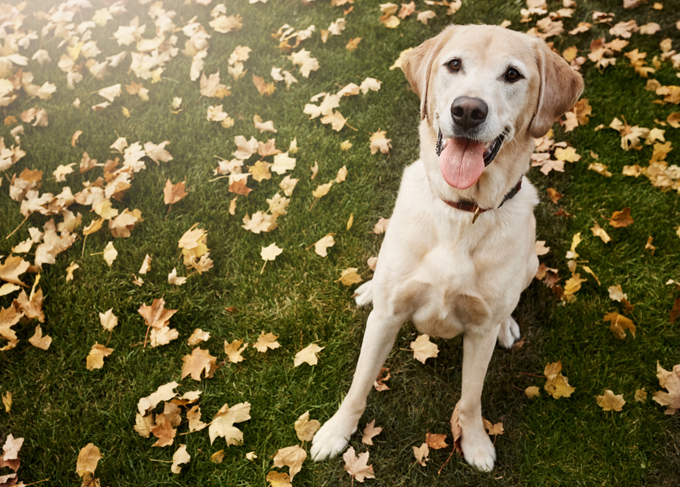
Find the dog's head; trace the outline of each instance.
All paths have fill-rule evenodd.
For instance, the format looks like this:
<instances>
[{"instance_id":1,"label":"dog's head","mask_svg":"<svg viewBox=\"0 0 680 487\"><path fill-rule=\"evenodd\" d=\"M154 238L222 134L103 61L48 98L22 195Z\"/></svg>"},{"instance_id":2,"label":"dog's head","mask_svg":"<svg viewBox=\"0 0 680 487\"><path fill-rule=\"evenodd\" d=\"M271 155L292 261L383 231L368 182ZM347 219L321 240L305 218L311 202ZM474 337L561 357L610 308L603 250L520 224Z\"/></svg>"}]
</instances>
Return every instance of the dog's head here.
<instances>
[{"instance_id":1,"label":"dog's head","mask_svg":"<svg viewBox=\"0 0 680 487\"><path fill-rule=\"evenodd\" d=\"M442 199L472 199L493 206L527 169L533 138L547 134L555 119L571 108L578 99L583 89L583 79L557 54L550 50L544 41L524 34L493 26L449 26L442 33L418 46L405 59L402 66L407 79L421 101L421 156L426 166L430 183Z\"/></svg>"}]
</instances>

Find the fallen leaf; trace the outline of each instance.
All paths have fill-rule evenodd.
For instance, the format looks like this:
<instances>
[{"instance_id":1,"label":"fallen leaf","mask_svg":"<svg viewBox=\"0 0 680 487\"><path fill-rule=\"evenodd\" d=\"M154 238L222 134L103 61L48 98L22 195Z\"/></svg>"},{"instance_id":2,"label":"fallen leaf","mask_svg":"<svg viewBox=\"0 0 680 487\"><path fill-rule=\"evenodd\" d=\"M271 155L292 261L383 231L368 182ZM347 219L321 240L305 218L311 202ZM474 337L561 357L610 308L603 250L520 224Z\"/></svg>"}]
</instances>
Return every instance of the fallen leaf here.
<instances>
[{"instance_id":1,"label":"fallen leaf","mask_svg":"<svg viewBox=\"0 0 680 487\"><path fill-rule=\"evenodd\" d=\"M376 224L375 225L371 233L378 234L380 234L385 233L388 227L390 219L380 218Z\"/></svg>"},{"instance_id":2,"label":"fallen leaf","mask_svg":"<svg viewBox=\"0 0 680 487\"><path fill-rule=\"evenodd\" d=\"M105 330L110 332L117 326L118 322L118 318L113 313L113 307L104 313L99 313L100 322L102 326Z\"/></svg>"},{"instance_id":3,"label":"fallen leaf","mask_svg":"<svg viewBox=\"0 0 680 487\"><path fill-rule=\"evenodd\" d=\"M449 446L446 442L447 435L443 434L433 434L428 432L426 435L426 442L429 448L437 450L445 448Z\"/></svg>"},{"instance_id":4,"label":"fallen leaf","mask_svg":"<svg viewBox=\"0 0 680 487\"><path fill-rule=\"evenodd\" d=\"M257 349L258 352L263 353L270 349L275 349L280 347L280 344L276 341L278 337L272 333L268 333L266 334L262 331L256 342L252 346Z\"/></svg>"},{"instance_id":5,"label":"fallen leaf","mask_svg":"<svg viewBox=\"0 0 680 487\"><path fill-rule=\"evenodd\" d=\"M335 244L334 237L333 239L333 234L328 234L314 244L316 254L322 257L327 257L327 249Z\"/></svg>"},{"instance_id":6,"label":"fallen leaf","mask_svg":"<svg viewBox=\"0 0 680 487\"><path fill-rule=\"evenodd\" d=\"M606 390L604 396L597 396L597 404L602 407L604 411L621 411L623 406L627 402L623 399L623 395L614 395L613 391L609 390Z\"/></svg>"},{"instance_id":7,"label":"fallen leaf","mask_svg":"<svg viewBox=\"0 0 680 487\"><path fill-rule=\"evenodd\" d=\"M144 304L142 304L138 310L138 312L144 319L147 326L154 328L159 329L167 325L170 319L178 310L166 309L164 308L165 302L163 298L154 299L151 306Z\"/></svg>"},{"instance_id":8,"label":"fallen leaf","mask_svg":"<svg viewBox=\"0 0 680 487\"><path fill-rule=\"evenodd\" d=\"M325 348L312 343L297 353L294 359L294 366L297 367L303 363L306 363L312 366L316 365L318 363L318 359L317 354Z\"/></svg>"},{"instance_id":9,"label":"fallen leaf","mask_svg":"<svg viewBox=\"0 0 680 487\"><path fill-rule=\"evenodd\" d=\"M141 398L138 403L138 410L141 415L145 415L148 411L153 409L162 401L169 401L178 395L174 390L180 385L174 381L161 386L153 393L146 397Z\"/></svg>"},{"instance_id":10,"label":"fallen leaf","mask_svg":"<svg viewBox=\"0 0 680 487\"><path fill-rule=\"evenodd\" d=\"M113 242L109 241L103 252L103 257L109 267L113 264L118 254L118 253L114 246L113 247Z\"/></svg>"},{"instance_id":11,"label":"fallen leaf","mask_svg":"<svg viewBox=\"0 0 680 487\"><path fill-rule=\"evenodd\" d=\"M267 247L261 247L261 256L262 260L267 261L274 261L278 255L280 255L284 250L280 248L274 243L273 243Z\"/></svg>"},{"instance_id":12,"label":"fallen leaf","mask_svg":"<svg viewBox=\"0 0 680 487\"><path fill-rule=\"evenodd\" d=\"M610 321L611 325L610 326L611 331L617 339L622 340L627 336L625 330L629 330L633 337L635 338L636 327L632 321L616 312L609 312L604 317L604 321Z\"/></svg>"},{"instance_id":13,"label":"fallen leaf","mask_svg":"<svg viewBox=\"0 0 680 487\"><path fill-rule=\"evenodd\" d=\"M484 426L490 436L501 435L504 433L504 430L502 422L501 422L494 424L483 418L483 420Z\"/></svg>"},{"instance_id":14,"label":"fallen leaf","mask_svg":"<svg viewBox=\"0 0 680 487\"><path fill-rule=\"evenodd\" d=\"M369 451L361 453L357 456L353 447L349 447L343 455L343 457L345 464L344 468L352 478L352 479L363 483L366 478L375 478L373 467L372 465L368 466L369 455Z\"/></svg>"},{"instance_id":15,"label":"fallen leaf","mask_svg":"<svg viewBox=\"0 0 680 487\"><path fill-rule=\"evenodd\" d=\"M238 363L244 360L241 354L248 347L248 343L243 344L243 340L235 340L230 343L225 340L224 349L228 359L232 363Z\"/></svg>"},{"instance_id":16,"label":"fallen leaf","mask_svg":"<svg viewBox=\"0 0 680 487\"><path fill-rule=\"evenodd\" d=\"M525 389L525 393L527 397L531 399L540 396L540 389L536 386L530 386Z\"/></svg>"},{"instance_id":17,"label":"fallen leaf","mask_svg":"<svg viewBox=\"0 0 680 487\"><path fill-rule=\"evenodd\" d=\"M657 377L659 380L660 387L664 388L669 392L661 391L654 392L653 400L659 404L667 407L665 414L672 415L680 408L680 364L674 366L672 371L668 371L661 367L657 360Z\"/></svg>"},{"instance_id":18,"label":"fallen leaf","mask_svg":"<svg viewBox=\"0 0 680 487\"><path fill-rule=\"evenodd\" d=\"M163 447L172 445L174 443L174 439L177 433L177 431L166 417L162 415L162 421L151 429L151 433L158 439L151 447Z\"/></svg>"},{"instance_id":19,"label":"fallen leaf","mask_svg":"<svg viewBox=\"0 0 680 487\"><path fill-rule=\"evenodd\" d=\"M274 467L282 467L287 466L289 469L289 475L291 483L296 474L300 471L303 463L307 456L306 451L299 446L297 445L279 449L276 453L273 460L274 462Z\"/></svg>"},{"instance_id":20,"label":"fallen leaf","mask_svg":"<svg viewBox=\"0 0 680 487\"><path fill-rule=\"evenodd\" d=\"M37 325L33 336L29 338L29 343L34 346L43 350L48 350L53 339L50 336L46 335L43 336L41 326Z\"/></svg>"},{"instance_id":21,"label":"fallen leaf","mask_svg":"<svg viewBox=\"0 0 680 487\"><path fill-rule=\"evenodd\" d=\"M608 289L609 297L613 300L619 302L623 300L627 300L627 295L623 292L620 284L615 284L617 285L611 286Z\"/></svg>"},{"instance_id":22,"label":"fallen leaf","mask_svg":"<svg viewBox=\"0 0 680 487\"><path fill-rule=\"evenodd\" d=\"M180 445L180 446L173 455L171 469L172 473L177 474L181 473L181 467L178 465L189 463L192 457L187 453L186 449L186 445Z\"/></svg>"},{"instance_id":23,"label":"fallen leaf","mask_svg":"<svg viewBox=\"0 0 680 487\"><path fill-rule=\"evenodd\" d=\"M170 205L178 202L187 196L185 188L186 181L182 181L176 184L172 184L168 177L164 190L164 203Z\"/></svg>"},{"instance_id":24,"label":"fallen leaf","mask_svg":"<svg viewBox=\"0 0 680 487\"><path fill-rule=\"evenodd\" d=\"M316 420L309 420L309 411L307 411L299 417L295 422L294 427L299 440L304 442L305 441L312 441L314 434L318 431L321 426L320 422Z\"/></svg>"},{"instance_id":25,"label":"fallen leaf","mask_svg":"<svg viewBox=\"0 0 680 487\"><path fill-rule=\"evenodd\" d=\"M76 473L85 480L90 480L94 475L98 462L102 457L99 448L92 443L89 443L79 451L79 453L76 468Z\"/></svg>"},{"instance_id":26,"label":"fallen leaf","mask_svg":"<svg viewBox=\"0 0 680 487\"><path fill-rule=\"evenodd\" d=\"M431 342L430 342L428 334L423 334L418 336L418 337L415 341L411 342L410 347L414 352L414 358L424 364L428 358L437 358L439 350L437 345Z\"/></svg>"},{"instance_id":27,"label":"fallen leaf","mask_svg":"<svg viewBox=\"0 0 680 487\"><path fill-rule=\"evenodd\" d=\"M429 448L427 443L422 443L421 447L412 447L413 451L415 457L417 462L422 466L426 466L427 461L429 461Z\"/></svg>"},{"instance_id":28,"label":"fallen leaf","mask_svg":"<svg viewBox=\"0 0 680 487\"><path fill-rule=\"evenodd\" d=\"M645 387L644 387L640 389L637 389L635 393L634 398L636 402L645 402L647 398L647 392L645 391Z\"/></svg>"},{"instance_id":29,"label":"fallen leaf","mask_svg":"<svg viewBox=\"0 0 680 487\"><path fill-rule=\"evenodd\" d=\"M380 392L385 391L390 389L385 383L385 381L389 380L391 376L388 368L382 367L378 376L373 384L375 389Z\"/></svg>"},{"instance_id":30,"label":"fallen leaf","mask_svg":"<svg viewBox=\"0 0 680 487\"><path fill-rule=\"evenodd\" d=\"M594 226L590 229L595 237L600 237L604 243L608 243L611 239L604 229L601 228L597 222L595 222Z\"/></svg>"},{"instance_id":31,"label":"fallen leaf","mask_svg":"<svg viewBox=\"0 0 680 487\"><path fill-rule=\"evenodd\" d=\"M375 427L375 420L373 420L367 424L362 433L362 438L361 440L363 444L369 445L373 445L372 439L379 434L380 434L383 428L379 427Z\"/></svg>"},{"instance_id":32,"label":"fallen leaf","mask_svg":"<svg viewBox=\"0 0 680 487\"><path fill-rule=\"evenodd\" d=\"M357 272L359 268L349 268L342 271L341 277L337 280L333 282L340 282L346 286L350 286L358 283L364 281L361 277Z\"/></svg>"},{"instance_id":33,"label":"fallen leaf","mask_svg":"<svg viewBox=\"0 0 680 487\"><path fill-rule=\"evenodd\" d=\"M566 377L561 374L562 366L561 361L554 363L548 363L545 368L544 373L547 379L544 389L555 399L558 399L562 397L570 397L575 390L575 388L569 385Z\"/></svg>"},{"instance_id":34,"label":"fallen leaf","mask_svg":"<svg viewBox=\"0 0 680 487\"><path fill-rule=\"evenodd\" d=\"M609 220L611 226L615 228L621 228L626 227L633 223L634 221L630 215L631 209L627 207L620 211L614 211L611 218Z\"/></svg>"},{"instance_id":35,"label":"fallen leaf","mask_svg":"<svg viewBox=\"0 0 680 487\"><path fill-rule=\"evenodd\" d=\"M211 378L216 368L216 362L217 358L211 355L208 350L204 350L198 347L193 350L191 354L187 355L182 358L183 362L181 380L188 376L197 381L200 381L202 373L207 378Z\"/></svg>"},{"instance_id":36,"label":"fallen leaf","mask_svg":"<svg viewBox=\"0 0 680 487\"><path fill-rule=\"evenodd\" d=\"M104 362L104 358L110 355L114 350L114 349L95 343L89 353L86 359L86 366L87 370L99 369L103 368Z\"/></svg>"},{"instance_id":37,"label":"fallen leaf","mask_svg":"<svg viewBox=\"0 0 680 487\"><path fill-rule=\"evenodd\" d=\"M209 427L209 436L212 445L216 438L221 437L225 438L227 446L240 445L243 443L243 432L234 426L234 423L239 423L251 419L250 412L251 405L247 402L234 405L231 409L226 403L215 415Z\"/></svg>"}]
</instances>

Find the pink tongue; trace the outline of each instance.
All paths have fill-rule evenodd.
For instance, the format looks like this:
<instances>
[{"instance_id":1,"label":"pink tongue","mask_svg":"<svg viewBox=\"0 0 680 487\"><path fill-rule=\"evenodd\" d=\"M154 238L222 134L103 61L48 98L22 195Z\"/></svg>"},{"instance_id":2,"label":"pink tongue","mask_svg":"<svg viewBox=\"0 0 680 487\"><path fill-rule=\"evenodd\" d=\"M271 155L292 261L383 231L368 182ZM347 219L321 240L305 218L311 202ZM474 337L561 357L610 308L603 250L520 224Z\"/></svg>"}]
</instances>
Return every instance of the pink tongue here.
<instances>
[{"instance_id":1,"label":"pink tongue","mask_svg":"<svg viewBox=\"0 0 680 487\"><path fill-rule=\"evenodd\" d=\"M484 149L484 144L481 142L475 142L468 139L460 138L452 138L441 153L439 164L441 172L446 182L451 186L458 189L466 189L473 185L480 177L485 168L483 157Z\"/></svg>"}]
</instances>

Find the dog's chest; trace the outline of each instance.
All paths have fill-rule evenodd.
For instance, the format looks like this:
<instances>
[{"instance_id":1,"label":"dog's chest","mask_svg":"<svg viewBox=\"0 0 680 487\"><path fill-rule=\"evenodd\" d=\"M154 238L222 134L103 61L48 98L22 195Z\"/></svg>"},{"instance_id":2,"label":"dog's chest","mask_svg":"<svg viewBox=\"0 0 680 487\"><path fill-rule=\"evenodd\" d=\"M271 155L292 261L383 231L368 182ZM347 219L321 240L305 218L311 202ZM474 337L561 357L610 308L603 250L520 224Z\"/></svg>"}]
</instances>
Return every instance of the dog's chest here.
<instances>
[{"instance_id":1,"label":"dog's chest","mask_svg":"<svg viewBox=\"0 0 680 487\"><path fill-rule=\"evenodd\" d=\"M467 256L454 251L450 247L438 246L430 250L424 257L410 279L404 283L405 297L413 296L413 313L411 319L421 333L446 338L451 338L463 332L466 327L485 323L491 311L486 298L482 278L475 268L474 261Z\"/></svg>"}]
</instances>

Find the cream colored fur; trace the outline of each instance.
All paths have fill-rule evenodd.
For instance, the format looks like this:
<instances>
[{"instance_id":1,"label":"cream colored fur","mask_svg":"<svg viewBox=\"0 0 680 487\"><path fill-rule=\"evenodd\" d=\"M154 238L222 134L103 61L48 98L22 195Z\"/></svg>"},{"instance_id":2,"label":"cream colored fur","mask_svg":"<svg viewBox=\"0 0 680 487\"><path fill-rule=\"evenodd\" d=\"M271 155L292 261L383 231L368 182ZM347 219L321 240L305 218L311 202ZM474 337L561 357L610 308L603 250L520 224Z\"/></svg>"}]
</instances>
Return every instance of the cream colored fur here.
<instances>
[{"instance_id":1,"label":"cream colored fur","mask_svg":"<svg viewBox=\"0 0 680 487\"><path fill-rule=\"evenodd\" d=\"M374 278L357 289L356 300L359 305L373 303L352 385L338 412L315 434L311 454L316 461L341 454L356 429L371 389L403 323L411 320L421 333L450 339L463 333L463 374L459 413L465 461L482 470L491 471L496 457L495 450L483 426L481 402L482 386L496 342L508 349L519 337L519 327L511 315L524 289L530 284L537 269L533 207L538 203L537 192L525 177L520 192L498 209L503 198L529 168L534 137L546 134L553 120L576 103L583 87L580 77L541 40L493 26L452 26L415 49L402 68L414 91L421 97L421 158L405 169L395 207L379 256ZM462 96L484 99L489 112L476 137L483 142L491 142L504 130L510 131L499 153L474 186L461 191L448 185L441 174L435 147L438 129L447 140L457 134L450 109L455 98ZM441 200L458 201L462 199L476 201L482 208L492 208L472 223L473 214L450 207ZM510 65L520 71L524 79L510 84L503 78ZM453 74L446 64L455 57L462 60L463 69Z\"/></svg>"}]
</instances>

